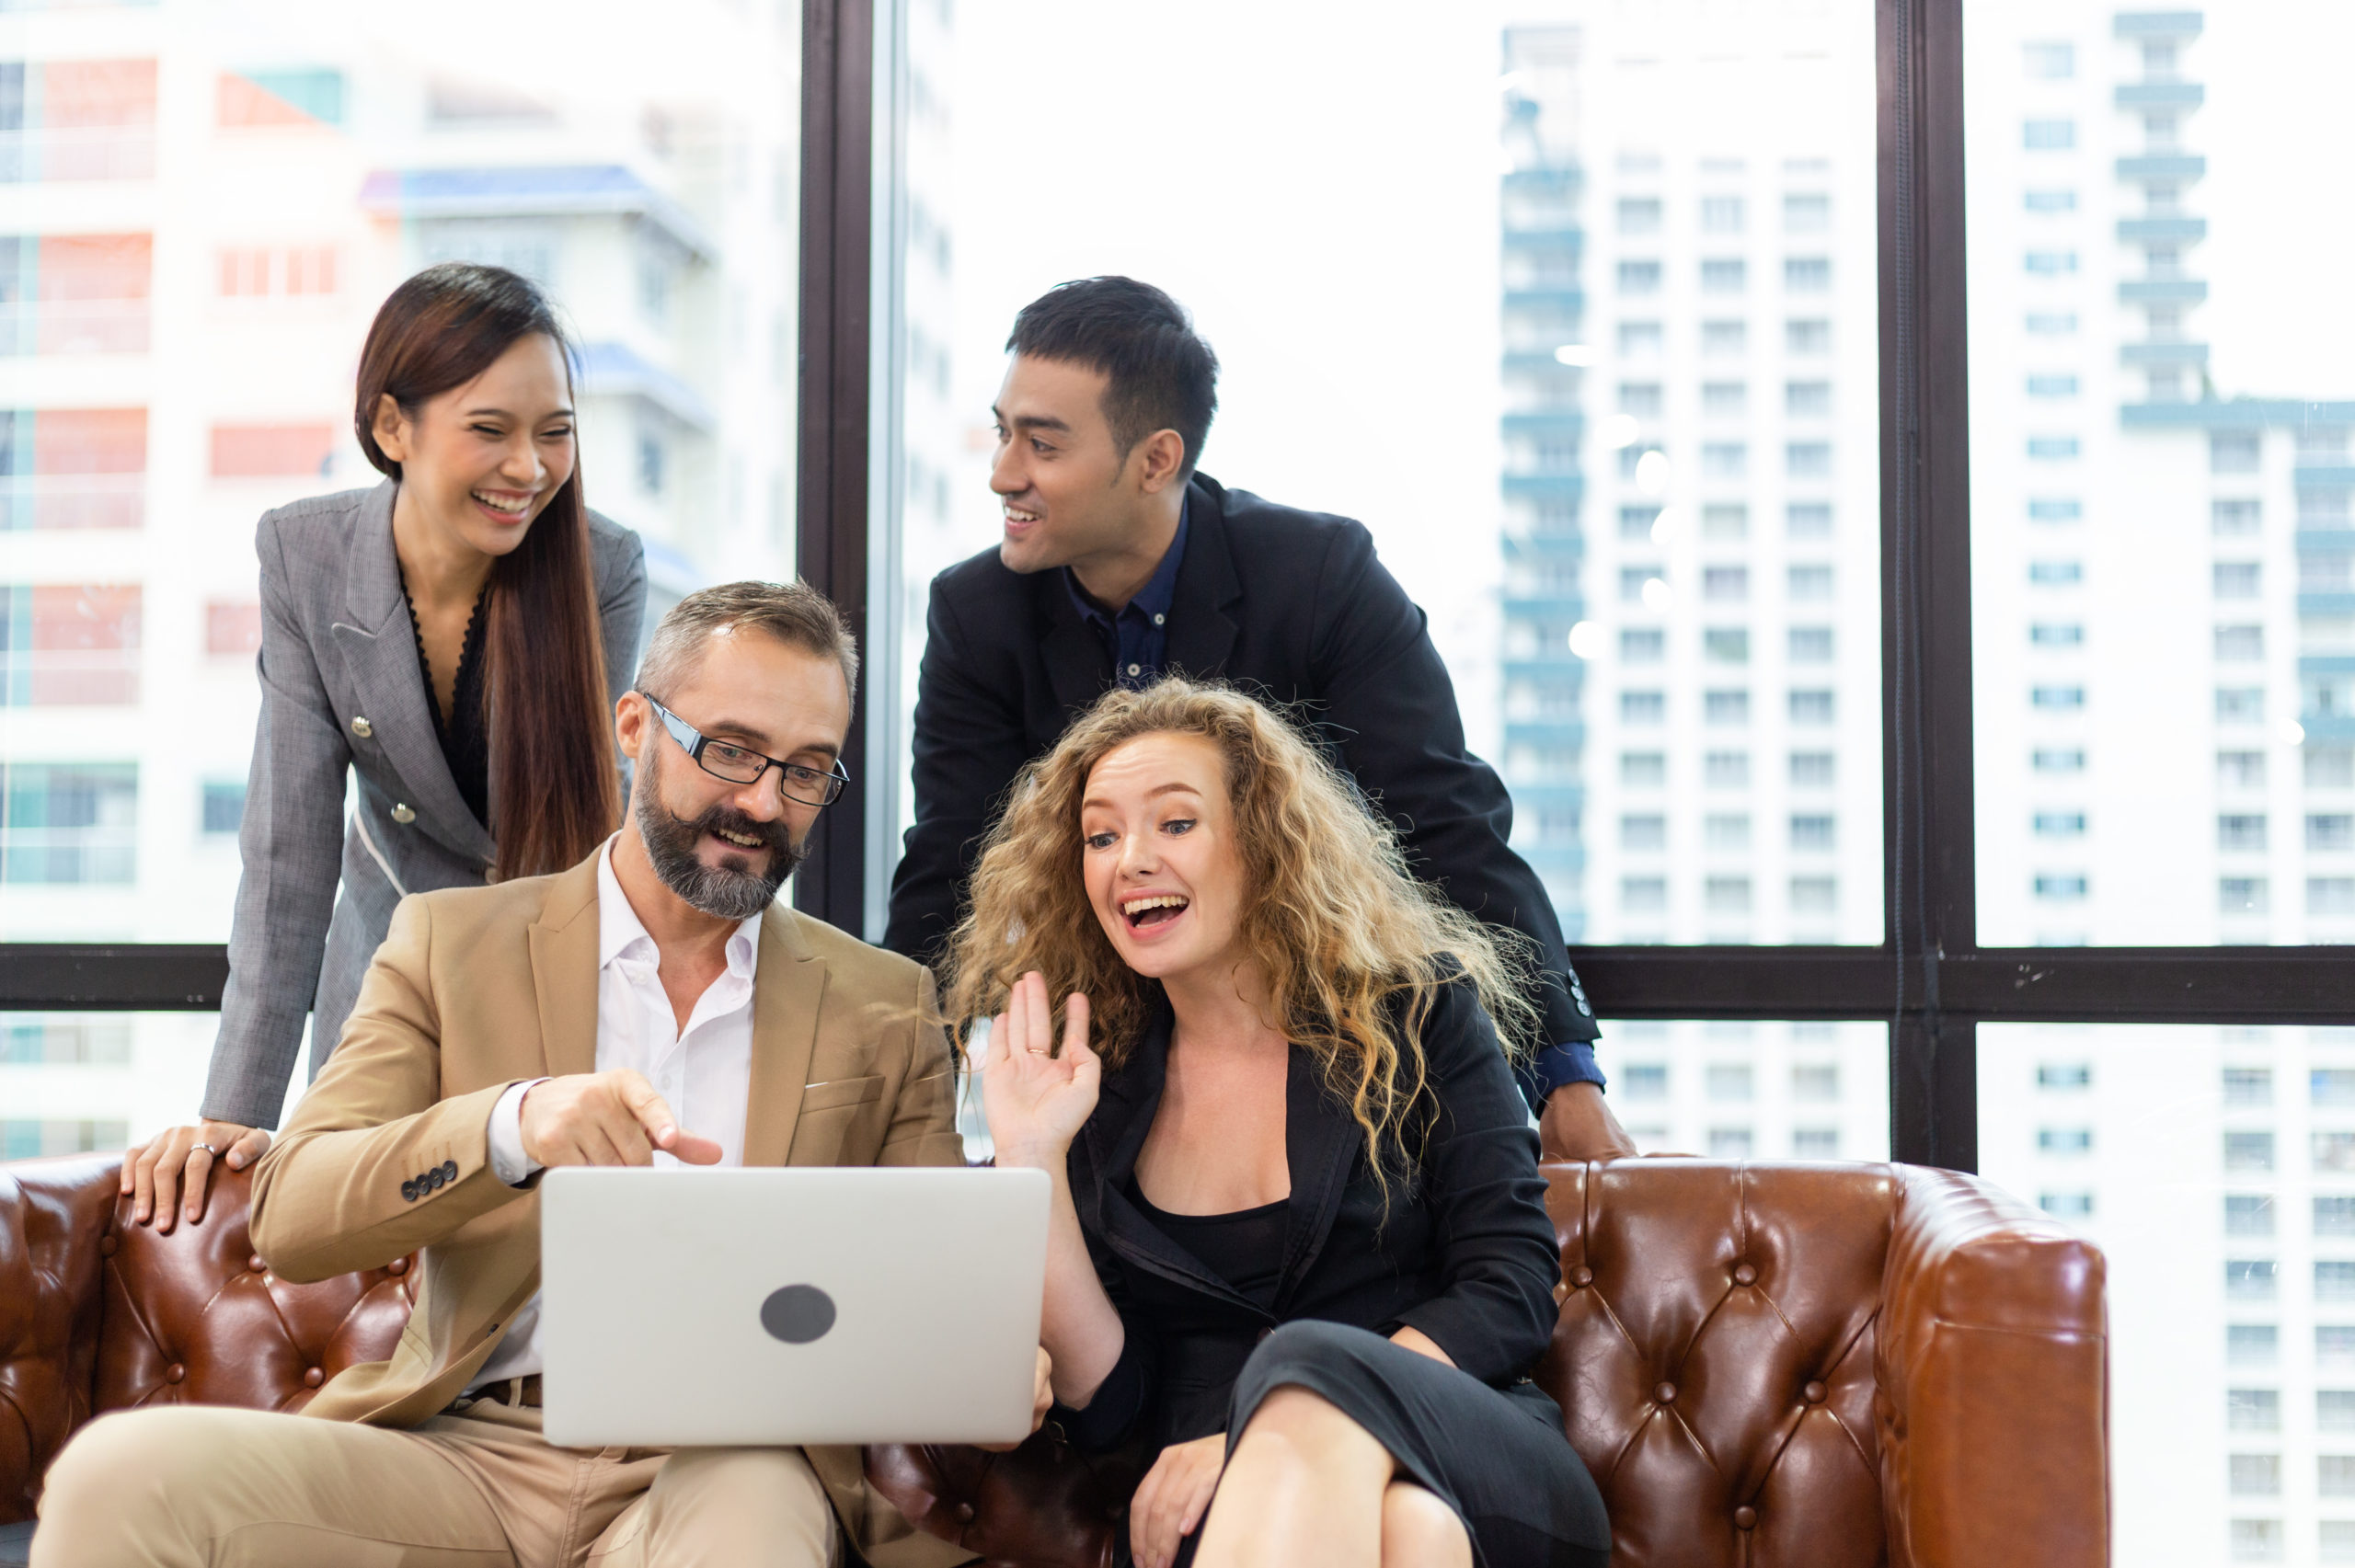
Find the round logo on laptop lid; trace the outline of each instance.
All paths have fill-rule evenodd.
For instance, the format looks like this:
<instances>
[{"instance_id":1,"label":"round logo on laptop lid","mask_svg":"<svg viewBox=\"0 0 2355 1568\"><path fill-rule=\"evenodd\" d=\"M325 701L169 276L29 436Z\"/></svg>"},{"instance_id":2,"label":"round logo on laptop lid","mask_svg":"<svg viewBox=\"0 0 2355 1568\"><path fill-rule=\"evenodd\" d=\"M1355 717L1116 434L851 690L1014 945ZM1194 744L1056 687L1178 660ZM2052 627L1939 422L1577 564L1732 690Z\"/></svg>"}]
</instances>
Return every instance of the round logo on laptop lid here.
<instances>
[{"instance_id":1,"label":"round logo on laptop lid","mask_svg":"<svg viewBox=\"0 0 2355 1568\"><path fill-rule=\"evenodd\" d=\"M764 1330L777 1340L790 1344L807 1344L822 1337L833 1325L837 1317L835 1303L826 1292L812 1285L796 1283L773 1291L763 1302L759 1313Z\"/></svg>"}]
</instances>

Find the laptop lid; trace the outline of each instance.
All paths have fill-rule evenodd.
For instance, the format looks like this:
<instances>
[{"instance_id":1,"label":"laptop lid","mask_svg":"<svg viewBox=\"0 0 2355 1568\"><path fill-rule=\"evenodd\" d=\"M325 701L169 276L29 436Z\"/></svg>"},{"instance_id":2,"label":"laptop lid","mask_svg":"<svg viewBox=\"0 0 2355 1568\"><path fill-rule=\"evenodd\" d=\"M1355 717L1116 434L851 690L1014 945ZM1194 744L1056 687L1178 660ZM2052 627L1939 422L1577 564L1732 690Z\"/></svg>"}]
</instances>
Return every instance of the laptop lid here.
<instances>
[{"instance_id":1,"label":"laptop lid","mask_svg":"<svg viewBox=\"0 0 2355 1568\"><path fill-rule=\"evenodd\" d=\"M1030 1428L1051 1184L1045 1171L940 1168L564 1168L549 1171L540 1182L545 1435L557 1446L735 1446L1019 1440Z\"/></svg>"}]
</instances>

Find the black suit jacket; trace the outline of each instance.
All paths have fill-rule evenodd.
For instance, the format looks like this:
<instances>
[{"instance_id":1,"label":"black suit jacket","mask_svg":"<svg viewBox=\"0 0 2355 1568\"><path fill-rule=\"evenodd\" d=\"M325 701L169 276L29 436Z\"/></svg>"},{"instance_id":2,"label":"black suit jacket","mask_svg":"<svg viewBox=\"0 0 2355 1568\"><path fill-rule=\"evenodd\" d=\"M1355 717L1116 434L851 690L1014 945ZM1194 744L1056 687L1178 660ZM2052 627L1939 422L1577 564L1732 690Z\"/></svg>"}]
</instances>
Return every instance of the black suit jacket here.
<instances>
[{"instance_id":1,"label":"black suit jacket","mask_svg":"<svg viewBox=\"0 0 2355 1568\"><path fill-rule=\"evenodd\" d=\"M1521 931L1536 944L1543 978L1544 1045L1592 1040L1599 1031L1570 967L1557 918L1534 870L1508 847L1512 805L1496 773L1467 751L1451 681L1427 632L1425 616L1378 560L1369 531L1352 520L1279 506L1196 474L1188 495L1188 541L1167 626L1166 670L1227 680L1275 702L1304 704L1331 756L1400 830L1411 867L1478 919ZM1111 656L1080 616L1061 569L1017 575L990 549L933 580L913 739L915 819L894 878L885 947L928 963L952 931L981 841L1020 768L1045 751L1114 681Z\"/></svg>"},{"instance_id":2,"label":"black suit jacket","mask_svg":"<svg viewBox=\"0 0 2355 1568\"><path fill-rule=\"evenodd\" d=\"M1144 1217L1126 1193L1165 1085L1172 1021L1166 1005L1119 1071L1106 1074L1097 1107L1071 1148L1066 1164L1075 1209L1098 1275L1126 1329L1121 1356L1084 1410L1059 1410L1058 1419L1081 1447L1102 1449L1141 1436L1154 1448L1223 1431L1232 1385L1266 1330L1301 1319L1339 1322L1387 1335L1408 1324L1429 1335L1464 1372L1514 1394L1545 1398L1518 1380L1546 1349L1556 1320L1559 1260L1534 1134L1492 1024L1465 980L1442 987L1419 1036L1429 1078L1410 1114L1407 1168L1392 1170L1387 1196L1375 1179L1361 1128L1305 1050L1292 1048L1287 1084L1285 1142L1291 1188L1281 1272L1272 1308L1262 1308L1208 1269Z\"/></svg>"}]
</instances>

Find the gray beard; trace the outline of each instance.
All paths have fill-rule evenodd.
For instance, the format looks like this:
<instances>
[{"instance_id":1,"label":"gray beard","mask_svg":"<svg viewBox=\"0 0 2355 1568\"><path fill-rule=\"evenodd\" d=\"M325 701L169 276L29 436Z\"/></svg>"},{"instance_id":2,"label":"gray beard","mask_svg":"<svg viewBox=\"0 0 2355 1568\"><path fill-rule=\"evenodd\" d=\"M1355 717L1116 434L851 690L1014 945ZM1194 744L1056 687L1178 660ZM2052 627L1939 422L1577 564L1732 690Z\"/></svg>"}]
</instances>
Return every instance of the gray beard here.
<instances>
[{"instance_id":1,"label":"gray beard","mask_svg":"<svg viewBox=\"0 0 2355 1568\"><path fill-rule=\"evenodd\" d=\"M663 884L693 908L715 918L739 921L763 912L775 899L779 887L807 856L808 844L795 845L783 822L760 822L725 807L714 805L693 820L679 818L659 802L660 765L643 770L634 806L635 818L650 862ZM701 835L715 829L765 840L771 851L767 873L752 872L749 860L716 867L702 863L694 851Z\"/></svg>"}]
</instances>

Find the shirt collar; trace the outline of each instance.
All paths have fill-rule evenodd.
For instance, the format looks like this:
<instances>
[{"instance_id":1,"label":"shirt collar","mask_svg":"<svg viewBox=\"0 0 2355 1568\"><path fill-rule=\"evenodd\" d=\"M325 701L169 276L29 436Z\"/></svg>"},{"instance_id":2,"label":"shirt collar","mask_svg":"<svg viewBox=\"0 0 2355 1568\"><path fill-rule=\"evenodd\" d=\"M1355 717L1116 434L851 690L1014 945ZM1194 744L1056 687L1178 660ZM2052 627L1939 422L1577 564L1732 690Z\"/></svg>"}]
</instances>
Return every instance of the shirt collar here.
<instances>
[{"instance_id":1,"label":"shirt collar","mask_svg":"<svg viewBox=\"0 0 2355 1568\"><path fill-rule=\"evenodd\" d=\"M601 972L624 956L653 961L659 959L659 948L626 898L611 864L617 835L608 841L598 860L599 908L599 968ZM754 973L763 913L756 913L744 919L729 935L726 947L727 971L748 979ZM634 952L643 943L643 952Z\"/></svg>"},{"instance_id":2,"label":"shirt collar","mask_svg":"<svg viewBox=\"0 0 2355 1568\"><path fill-rule=\"evenodd\" d=\"M1181 502L1180 521L1168 547L1152 577L1120 613L1134 611L1149 618L1166 616L1173 605L1178 575L1182 563L1188 537L1187 504ZM1084 620L1109 626L1115 617L1097 605L1081 588L1074 573L1067 567L1063 569L1066 586Z\"/></svg>"}]
</instances>

